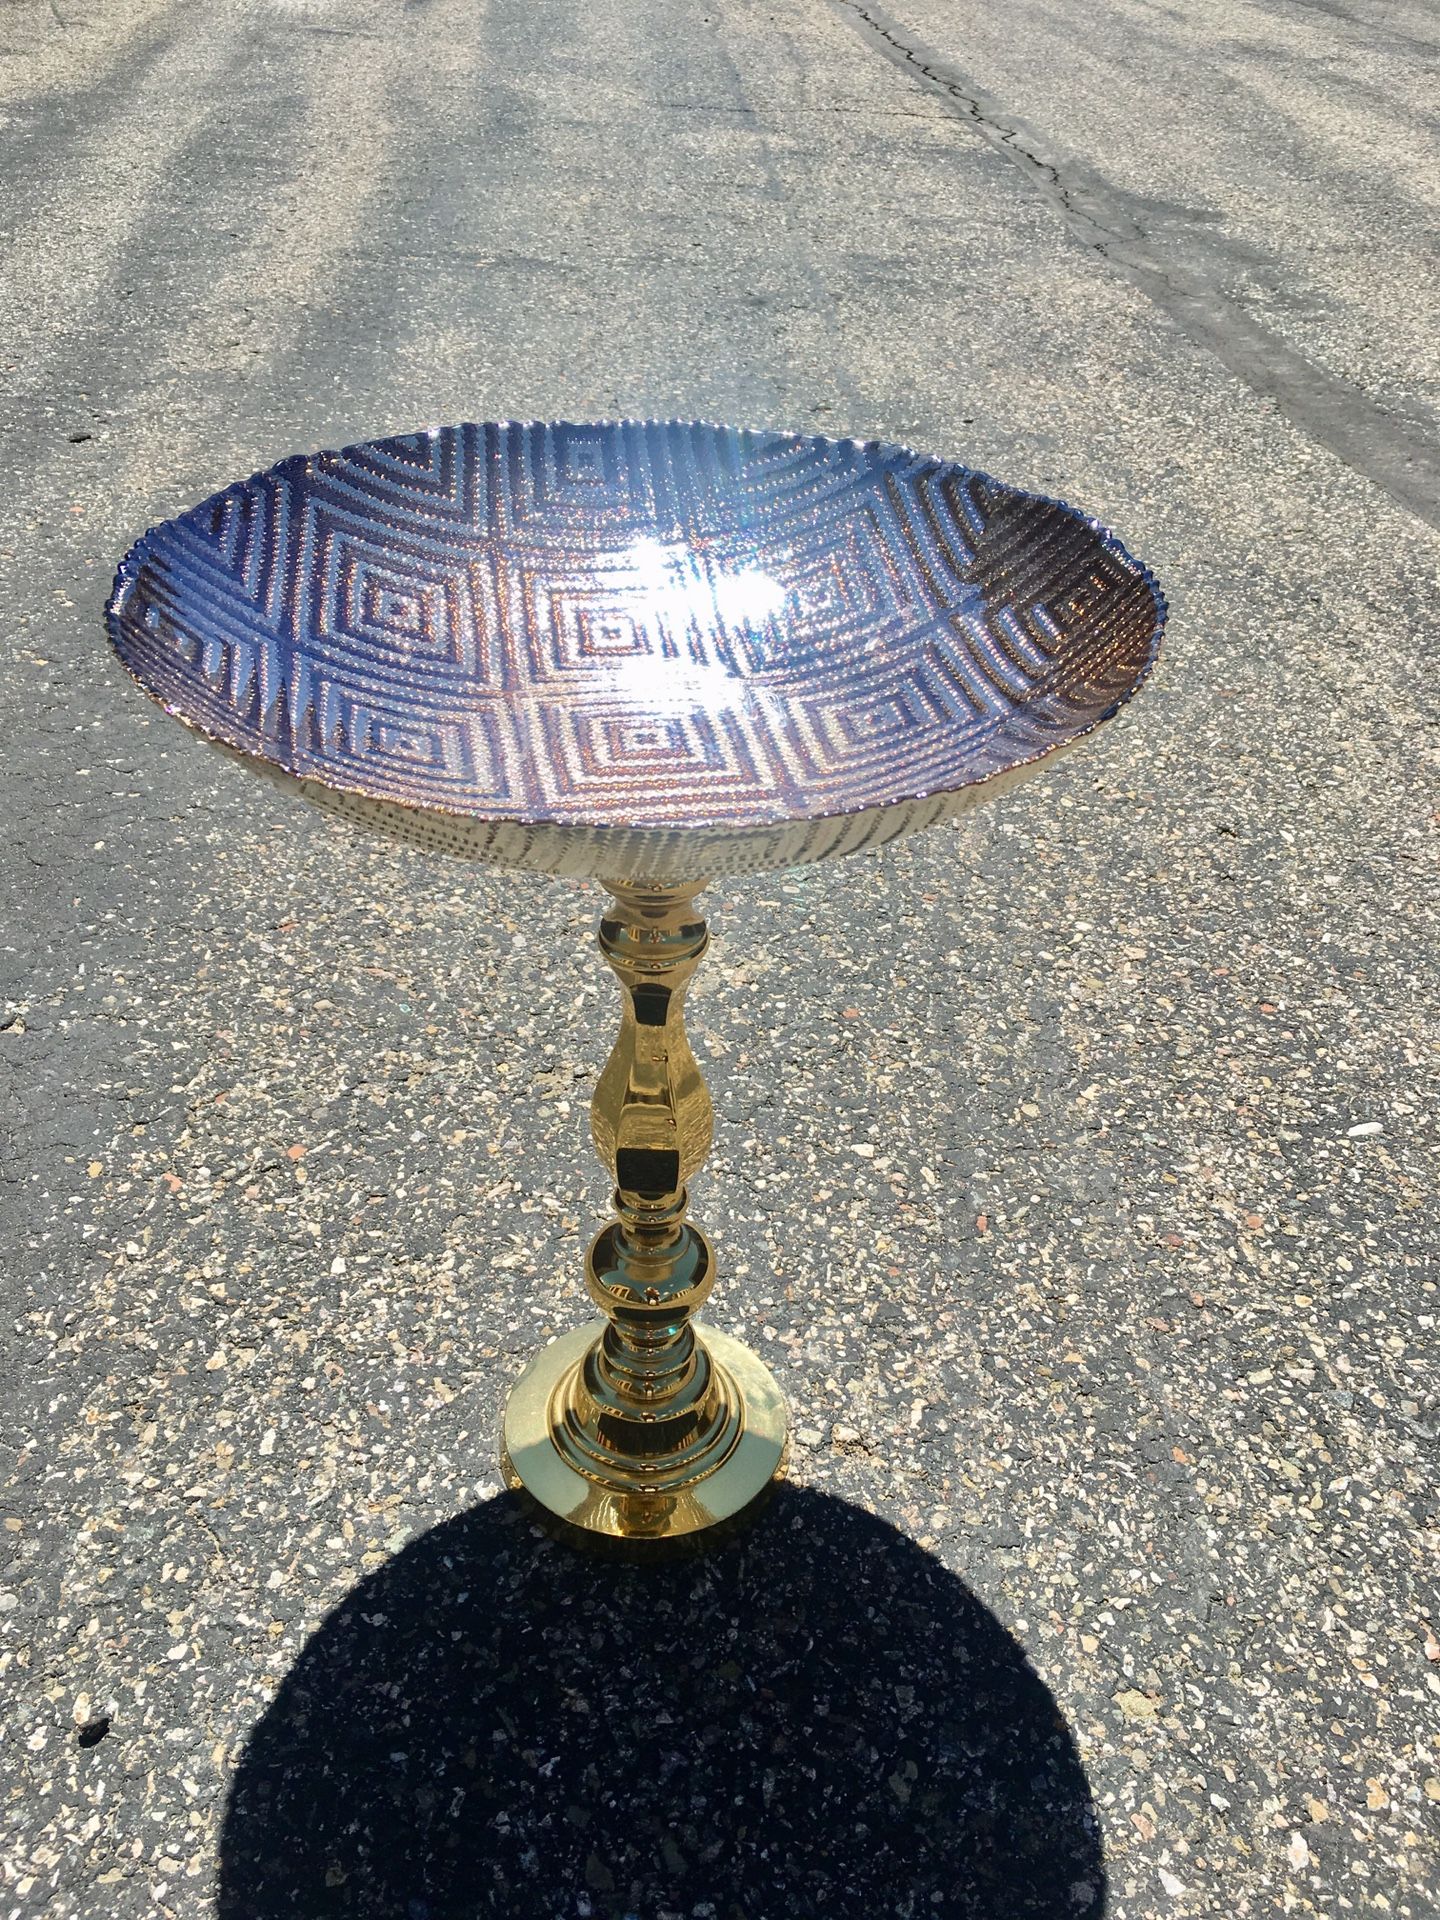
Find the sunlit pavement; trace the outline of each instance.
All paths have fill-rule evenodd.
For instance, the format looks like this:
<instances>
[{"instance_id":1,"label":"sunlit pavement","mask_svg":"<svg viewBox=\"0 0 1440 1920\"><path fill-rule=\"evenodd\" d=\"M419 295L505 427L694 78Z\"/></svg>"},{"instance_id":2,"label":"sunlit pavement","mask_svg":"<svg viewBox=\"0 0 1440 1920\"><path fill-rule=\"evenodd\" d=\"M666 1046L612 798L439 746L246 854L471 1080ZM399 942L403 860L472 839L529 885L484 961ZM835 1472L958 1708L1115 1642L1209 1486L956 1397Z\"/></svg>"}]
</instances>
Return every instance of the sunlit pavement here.
<instances>
[{"instance_id":1,"label":"sunlit pavement","mask_svg":"<svg viewBox=\"0 0 1440 1920\"><path fill-rule=\"evenodd\" d=\"M0 1195L7 1284L4 1915L532 1914L790 1920L802 1915L1432 1915L1440 1904L1434 1056L1436 336L1425 284L1435 17L1412 1L988 8L929 0L636 3L24 0L0 11L0 367L5 819ZM660 1575L568 1561L501 1498L494 1457L502 1395L540 1341L581 1318L580 1253L607 1199L584 1119L615 1011L591 938L597 889L438 863L359 839L210 756L146 703L106 656L100 616L117 556L146 525L282 455L439 420L624 415L728 420L907 441L1084 505L1156 568L1173 608L1159 676L1101 741L987 813L866 857L718 887L692 1028L717 1103L717 1146L693 1197L721 1261L710 1318L756 1344L792 1396L795 1482L745 1548Z\"/></svg>"}]
</instances>

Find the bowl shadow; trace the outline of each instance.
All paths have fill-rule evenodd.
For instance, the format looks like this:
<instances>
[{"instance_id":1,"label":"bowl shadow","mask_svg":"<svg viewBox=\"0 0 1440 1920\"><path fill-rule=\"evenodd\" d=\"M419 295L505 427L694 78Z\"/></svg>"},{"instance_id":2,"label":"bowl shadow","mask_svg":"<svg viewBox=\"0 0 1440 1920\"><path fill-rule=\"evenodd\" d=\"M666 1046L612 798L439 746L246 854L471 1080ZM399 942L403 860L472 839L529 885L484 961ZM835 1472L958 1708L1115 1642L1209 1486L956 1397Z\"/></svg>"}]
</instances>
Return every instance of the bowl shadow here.
<instances>
[{"instance_id":1,"label":"bowl shadow","mask_svg":"<svg viewBox=\"0 0 1440 1920\"><path fill-rule=\"evenodd\" d=\"M1077 1750L1055 1701L1008 1632L959 1579L881 1519L817 1491L784 1485L749 1534L702 1557L638 1565L587 1558L548 1538L513 1495L498 1497L430 1530L360 1584L316 1631L245 1747L223 1824L217 1907L220 1920L459 1920L496 1913L521 1919L851 1920L1098 1920L1106 1900L1096 1812Z\"/></svg>"}]
</instances>

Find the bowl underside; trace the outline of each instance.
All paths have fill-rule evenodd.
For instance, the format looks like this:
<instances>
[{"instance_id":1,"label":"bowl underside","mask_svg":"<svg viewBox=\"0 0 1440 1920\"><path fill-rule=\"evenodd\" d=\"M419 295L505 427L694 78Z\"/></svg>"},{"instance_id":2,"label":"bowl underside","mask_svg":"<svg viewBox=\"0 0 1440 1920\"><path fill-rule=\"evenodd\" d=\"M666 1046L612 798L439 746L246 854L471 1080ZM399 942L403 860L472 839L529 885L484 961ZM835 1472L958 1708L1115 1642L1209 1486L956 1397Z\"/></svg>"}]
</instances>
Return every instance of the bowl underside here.
<instances>
[{"instance_id":1,"label":"bowl underside","mask_svg":"<svg viewBox=\"0 0 1440 1920\"><path fill-rule=\"evenodd\" d=\"M179 719L286 785L363 825L454 854L541 870L663 882L787 865L867 846L963 810L1092 730L1134 692L1156 656L1165 607L1154 580L1101 525L1064 505L898 447L680 423L504 424L447 427L284 461L145 534L122 562L107 615L112 644L137 681Z\"/></svg>"}]
</instances>

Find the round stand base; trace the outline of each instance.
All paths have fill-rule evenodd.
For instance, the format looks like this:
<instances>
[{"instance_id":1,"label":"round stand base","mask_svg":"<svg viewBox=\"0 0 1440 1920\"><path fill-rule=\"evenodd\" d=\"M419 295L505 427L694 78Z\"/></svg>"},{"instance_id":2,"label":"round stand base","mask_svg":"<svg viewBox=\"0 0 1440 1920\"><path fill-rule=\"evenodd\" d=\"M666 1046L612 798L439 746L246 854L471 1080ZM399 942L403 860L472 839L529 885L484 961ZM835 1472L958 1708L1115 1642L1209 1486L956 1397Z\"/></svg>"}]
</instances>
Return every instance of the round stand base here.
<instances>
[{"instance_id":1,"label":"round stand base","mask_svg":"<svg viewBox=\"0 0 1440 1920\"><path fill-rule=\"evenodd\" d=\"M598 1483L577 1472L559 1453L551 1438L552 1405L556 1389L603 1332L608 1322L600 1318L555 1340L531 1362L512 1390L505 1409L501 1464L507 1486L524 1489L548 1512L583 1532L626 1540L662 1540L690 1535L734 1519L763 1494L782 1469L787 1439L787 1414L782 1394L771 1372L749 1348L712 1328L697 1329L714 1362L729 1375L743 1404L743 1431L722 1465L682 1489L663 1494Z\"/></svg>"}]
</instances>

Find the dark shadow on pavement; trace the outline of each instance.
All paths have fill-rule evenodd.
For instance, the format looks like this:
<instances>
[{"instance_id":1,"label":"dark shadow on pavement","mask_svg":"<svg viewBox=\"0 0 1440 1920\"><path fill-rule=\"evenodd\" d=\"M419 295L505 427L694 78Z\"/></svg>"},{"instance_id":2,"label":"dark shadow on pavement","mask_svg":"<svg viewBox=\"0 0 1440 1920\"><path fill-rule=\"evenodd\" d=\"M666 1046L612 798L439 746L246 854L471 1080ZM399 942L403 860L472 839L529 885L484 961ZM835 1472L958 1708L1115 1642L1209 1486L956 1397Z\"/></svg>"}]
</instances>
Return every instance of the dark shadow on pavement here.
<instances>
[{"instance_id":1,"label":"dark shadow on pavement","mask_svg":"<svg viewBox=\"0 0 1440 1920\"><path fill-rule=\"evenodd\" d=\"M645 1566L588 1557L545 1537L514 1497L502 1496L429 1531L365 1581L318 1629L249 1742L234 1784L221 1843L219 1920L455 1919L490 1914L549 1920L714 1916L714 1920L1095 1920L1106 1904L1097 1824L1081 1760L1052 1697L997 1619L931 1556L873 1515L813 1491L783 1486L751 1533L702 1557Z\"/></svg>"}]
</instances>

